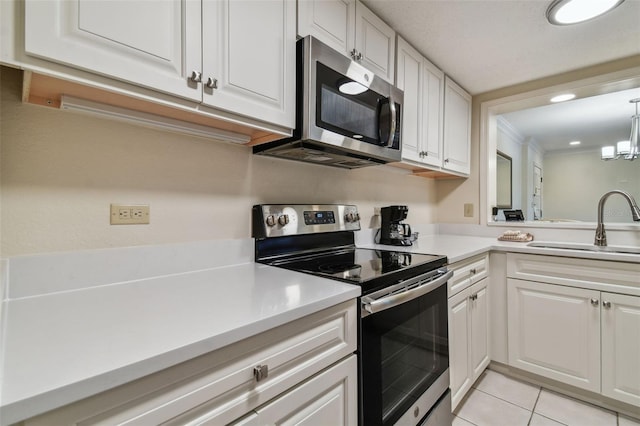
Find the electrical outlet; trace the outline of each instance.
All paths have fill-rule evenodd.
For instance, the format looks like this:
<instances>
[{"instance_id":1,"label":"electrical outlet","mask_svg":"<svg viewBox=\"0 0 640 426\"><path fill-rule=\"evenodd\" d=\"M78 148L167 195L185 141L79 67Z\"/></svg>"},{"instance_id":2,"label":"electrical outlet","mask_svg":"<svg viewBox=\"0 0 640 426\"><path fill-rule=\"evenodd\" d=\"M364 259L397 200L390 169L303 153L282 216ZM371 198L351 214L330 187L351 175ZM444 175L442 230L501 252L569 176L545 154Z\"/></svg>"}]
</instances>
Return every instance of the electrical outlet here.
<instances>
[{"instance_id":1,"label":"electrical outlet","mask_svg":"<svg viewBox=\"0 0 640 426\"><path fill-rule=\"evenodd\" d=\"M133 205L111 204L110 207L110 225L137 224L150 224L150 209L149 205Z\"/></svg>"},{"instance_id":2,"label":"electrical outlet","mask_svg":"<svg viewBox=\"0 0 640 426\"><path fill-rule=\"evenodd\" d=\"M464 217L473 217L473 204L471 203L465 203L464 206Z\"/></svg>"}]
</instances>

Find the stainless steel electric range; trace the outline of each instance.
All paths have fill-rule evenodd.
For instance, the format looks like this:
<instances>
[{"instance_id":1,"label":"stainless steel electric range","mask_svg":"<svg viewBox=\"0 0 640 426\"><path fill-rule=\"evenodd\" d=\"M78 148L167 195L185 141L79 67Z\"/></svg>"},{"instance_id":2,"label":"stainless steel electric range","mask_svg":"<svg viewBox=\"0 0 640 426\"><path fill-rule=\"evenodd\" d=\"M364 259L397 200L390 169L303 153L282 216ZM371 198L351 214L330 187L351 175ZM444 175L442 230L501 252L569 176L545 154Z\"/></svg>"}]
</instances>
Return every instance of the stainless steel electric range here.
<instances>
[{"instance_id":1,"label":"stainless steel electric range","mask_svg":"<svg viewBox=\"0 0 640 426\"><path fill-rule=\"evenodd\" d=\"M359 369L359 424L364 425L450 425L452 420L449 381L447 302L447 282L452 274L447 268L447 256L411 253L388 250L356 248L354 231L360 230L360 218L356 205L255 205L252 214L255 258L258 262L359 285L362 291L358 349Z\"/></svg>"}]
</instances>

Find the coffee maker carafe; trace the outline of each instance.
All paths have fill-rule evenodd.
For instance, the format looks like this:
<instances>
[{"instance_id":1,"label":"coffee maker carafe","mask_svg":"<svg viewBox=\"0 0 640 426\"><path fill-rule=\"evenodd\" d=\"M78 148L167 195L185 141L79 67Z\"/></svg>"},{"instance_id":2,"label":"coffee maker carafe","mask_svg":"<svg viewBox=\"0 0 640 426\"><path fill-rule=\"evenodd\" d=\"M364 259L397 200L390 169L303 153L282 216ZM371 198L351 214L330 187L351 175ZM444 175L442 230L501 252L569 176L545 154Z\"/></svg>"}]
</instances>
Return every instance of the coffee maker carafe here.
<instances>
[{"instance_id":1,"label":"coffee maker carafe","mask_svg":"<svg viewBox=\"0 0 640 426\"><path fill-rule=\"evenodd\" d=\"M399 205L398 206L381 207L381 219L380 244L397 245L407 246L412 245L411 238L411 227L407 224L400 223L408 216L408 207Z\"/></svg>"}]
</instances>

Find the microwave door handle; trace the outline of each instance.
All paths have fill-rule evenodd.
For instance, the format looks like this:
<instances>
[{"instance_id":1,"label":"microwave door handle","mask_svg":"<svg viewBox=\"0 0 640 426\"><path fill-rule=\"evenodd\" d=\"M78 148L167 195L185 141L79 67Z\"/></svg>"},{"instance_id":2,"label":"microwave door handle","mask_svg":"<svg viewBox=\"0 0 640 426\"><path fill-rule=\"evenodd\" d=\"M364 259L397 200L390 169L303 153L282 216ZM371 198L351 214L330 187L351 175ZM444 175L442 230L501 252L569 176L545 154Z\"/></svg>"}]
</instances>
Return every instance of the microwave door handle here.
<instances>
[{"instance_id":1,"label":"microwave door handle","mask_svg":"<svg viewBox=\"0 0 640 426\"><path fill-rule=\"evenodd\" d=\"M388 99L391 116L390 119L390 129L388 141L386 147L392 147L394 139L397 123L397 113L395 103L391 94Z\"/></svg>"},{"instance_id":2,"label":"microwave door handle","mask_svg":"<svg viewBox=\"0 0 640 426\"><path fill-rule=\"evenodd\" d=\"M430 292L449 280L453 275L453 271L450 270L435 280L413 289L397 294L381 298L381 299L366 302L364 297L362 302L364 310L370 314L372 314L391 308L419 297Z\"/></svg>"}]
</instances>

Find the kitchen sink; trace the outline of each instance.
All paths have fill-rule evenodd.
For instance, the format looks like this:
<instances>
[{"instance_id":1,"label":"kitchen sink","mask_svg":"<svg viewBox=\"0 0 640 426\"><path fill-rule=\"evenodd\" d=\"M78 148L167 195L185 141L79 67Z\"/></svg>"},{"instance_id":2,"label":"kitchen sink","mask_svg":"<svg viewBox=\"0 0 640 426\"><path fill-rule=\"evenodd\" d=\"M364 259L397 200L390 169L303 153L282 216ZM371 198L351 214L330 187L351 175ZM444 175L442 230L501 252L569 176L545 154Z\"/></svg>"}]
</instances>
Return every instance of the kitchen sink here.
<instances>
[{"instance_id":1,"label":"kitchen sink","mask_svg":"<svg viewBox=\"0 0 640 426\"><path fill-rule=\"evenodd\" d=\"M559 249L572 250L580 250L594 252L598 252L619 253L640 255L640 247L618 246L597 246L589 244L573 243L549 242L532 242L527 245L531 247Z\"/></svg>"}]
</instances>

